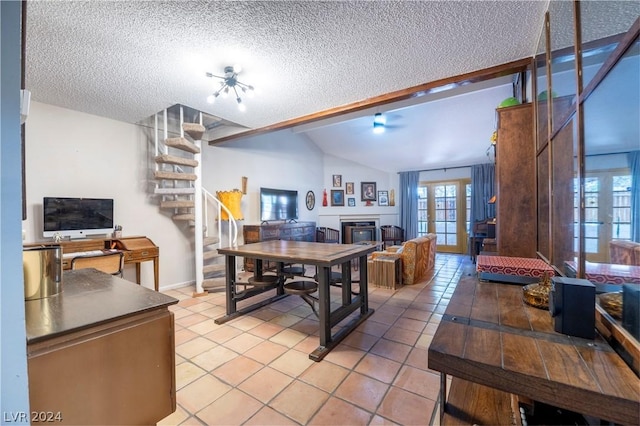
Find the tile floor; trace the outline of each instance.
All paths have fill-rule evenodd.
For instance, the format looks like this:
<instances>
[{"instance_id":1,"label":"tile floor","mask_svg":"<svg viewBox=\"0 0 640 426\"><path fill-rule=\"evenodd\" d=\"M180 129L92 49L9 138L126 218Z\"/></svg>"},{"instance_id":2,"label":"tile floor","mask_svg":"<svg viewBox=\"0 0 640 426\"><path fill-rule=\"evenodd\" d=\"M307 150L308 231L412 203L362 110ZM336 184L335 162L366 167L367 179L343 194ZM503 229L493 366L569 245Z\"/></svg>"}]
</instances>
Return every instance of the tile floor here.
<instances>
[{"instance_id":1,"label":"tile floor","mask_svg":"<svg viewBox=\"0 0 640 426\"><path fill-rule=\"evenodd\" d=\"M222 325L215 324L213 320L225 314L223 292L192 298L193 286L164 292L181 301L171 308L175 315L177 410L158 424L163 425L329 425L426 425L437 421L436 404L439 387L439 374L427 368L427 349L463 270L470 265L469 257L461 255L437 254L435 272L422 282L395 291L371 287L369 301L375 312L320 362L312 362L307 355L318 346L317 320L308 305L298 296L290 296ZM339 297L339 289L332 287L332 300Z\"/></svg>"}]
</instances>

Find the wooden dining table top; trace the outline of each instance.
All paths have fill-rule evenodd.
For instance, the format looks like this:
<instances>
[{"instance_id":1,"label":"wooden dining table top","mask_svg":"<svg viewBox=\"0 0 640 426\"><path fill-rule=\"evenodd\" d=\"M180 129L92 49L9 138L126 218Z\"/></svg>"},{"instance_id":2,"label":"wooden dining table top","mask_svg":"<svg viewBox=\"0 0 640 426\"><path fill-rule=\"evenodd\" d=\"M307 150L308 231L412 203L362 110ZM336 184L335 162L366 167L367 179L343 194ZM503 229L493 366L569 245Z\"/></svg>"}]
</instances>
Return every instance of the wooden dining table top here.
<instances>
[{"instance_id":1,"label":"wooden dining table top","mask_svg":"<svg viewBox=\"0 0 640 426\"><path fill-rule=\"evenodd\" d=\"M288 262L330 267L370 253L377 250L377 246L360 244L340 244L281 240L266 241L242 245L235 248L230 247L218 249L218 253L229 256L240 256L275 261Z\"/></svg>"},{"instance_id":2,"label":"wooden dining table top","mask_svg":"<svg viewBox=\"0 0 640 426\"><path fill-rule=\"evenodd\" d=\"M548 311L529 306L523 302L521 286L479 281L474 275L461 278L430 345L428 356L429 368L470 381L573 411L622 424L640 425L640 380L632 370L600 335L591 340L568 336L554 331L553 320Z\"/></svg>"}]
</instances>

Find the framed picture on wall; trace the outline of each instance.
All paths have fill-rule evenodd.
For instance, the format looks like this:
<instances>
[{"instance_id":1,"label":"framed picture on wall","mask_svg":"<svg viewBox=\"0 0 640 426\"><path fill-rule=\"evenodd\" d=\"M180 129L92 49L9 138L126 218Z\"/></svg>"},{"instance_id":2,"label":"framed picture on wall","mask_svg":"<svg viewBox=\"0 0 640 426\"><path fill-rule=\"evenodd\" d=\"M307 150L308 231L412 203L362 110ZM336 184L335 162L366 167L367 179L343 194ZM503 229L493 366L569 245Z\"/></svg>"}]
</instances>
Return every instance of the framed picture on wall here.
<instances>
[{"instance_id":1,"label":"framed picture on wall","mask_svg":"<svg viewBox=\"0 0 640 426\"><path fill-rule=\"evenodd\" d=\"M344 190L331 190L331 205L334 206L344 206Z\"/></svg>"},{"instance_id":2,"label":"framed picture on wall","mask_svg":"<svg viewBox=\"0 0 640 426\"><path fill-rule=\"evenodd\" d=\"M361 182L361 200L364 201L375 201L376 199L376 183L374 182Z\"/></svg>"},{"instance_id":3,"label":"framed picture on wall","mask_svg":"<svg viewBox=\"0 0 640 426\"><path fill-rule=\"evenodd\" d=\"M332 176L333 180L333 187L341 187L342 185L342 176L340 175L334 175Z\"/></svg>"},{"instance_id":4,"label":"framed picture on wall","mask_svg":"<svg viewBox=\"0 0 640 426\"><path fill-rule=\"evenodd\" d=\"M356 204L355 199L356 198L351 197L349 198L348 199L348 206L351 207L355 207Z\"/></svg>"},{"instance_id":5,"label":"framed picture on wall","mask_svg":"<svg viewBox=\"0 0 640 426\"><path fill-rule=\"evenodd\" d=\"M346 194L349 195L353 195L354 193L354 183L352 182L346 182Z\"/></svg>"},{"instance_id":6,"label":"framed picture on wall","mask_svg":"<svg viewBox=\"0 0 640 426\"><path fill-rule=\"evenodd\" d=\"M388 191L378 191L378 205L381 206L388 206L389 204L389 202Z\"/></svg>"}]
</instances>

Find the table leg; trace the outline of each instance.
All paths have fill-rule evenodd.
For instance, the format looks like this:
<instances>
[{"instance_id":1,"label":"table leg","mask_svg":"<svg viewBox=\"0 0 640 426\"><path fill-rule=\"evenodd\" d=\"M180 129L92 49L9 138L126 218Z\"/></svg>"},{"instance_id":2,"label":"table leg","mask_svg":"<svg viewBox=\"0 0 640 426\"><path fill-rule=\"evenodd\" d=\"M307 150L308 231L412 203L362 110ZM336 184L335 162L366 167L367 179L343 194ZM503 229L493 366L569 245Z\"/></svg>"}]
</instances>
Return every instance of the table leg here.
<instances>
[{"instance_id":1,"label":"table leg","mask_svg":"<svg viewBox=\"0 0 640 426\"><path fill-rule=\"evenodd\" d=\"M445 412L446 400L446 374L444 373L440 373L440 393L439 397L440 419L440 424L442 424Z\"/></svg>"},{"instance_id":2,"label":"table leg","mask_svg":"<svg viewBox=\"0 0 640 426\"><path fill-rule=\"evenodd\" d=\"M159 291L159 260L158 256L153 258L154 276L154 283L155 291Z\"/></svg>"},{"instance_id":3,"label":"table leg","mask_svg":"<svg viewBox=\"0 0 640 426\"><path fill-rule=\"evenodd\" d=\"M236 312L237 307L237 303L235 297L236 264L236 260L235 256L225 256L225 264L226 272L225 270L226 280L226 310L228 316Z\"/></svg>"},{"instance_id":4,"label":"table leg","mask_svg":"<svg viewBox=\"0 0 640 426\"><path fill-rule=\"evenodd\" d=\"M136 283L140 285L141 283L141 267L140 262L136 262L135 264L136 276Z\"/></svg>"},{"instance_id":5,"label":"table leg","mask_svg":"<svg viewBox=\"0 0 640 426\"><path fill-rule=\"evenodd\" d=\"M320 347L326 347L331 341L330 309L330 292L329 287L331 268L323 266L319 268L318 278L319 308L319 327Z\"/></svg>"},{"instance_id":6,"label":"table leg","mask_svg":"<svg viewBox=\"0 0 640 426\"><path fill-rule=\"evenodd\" d=\"M367 259L367 255L359 257L360 269L360 281L359 283L360 287L359 294L361 298L361 315L367 314L369 310L368 305L368 276Z\"/></svg>"},{"instance_id":7,"label":"table leg","mask_svg":"<svg viewBox=\"0 0 640 426\"><path fill-rule=\"evenodd\" d=\"M345 306L349 305L351 303L352 293L351 268L351 261L347 261L341 265L342 275L342 281L341 285L342 291L342 305Z\"/></svg>"}]
</instances>

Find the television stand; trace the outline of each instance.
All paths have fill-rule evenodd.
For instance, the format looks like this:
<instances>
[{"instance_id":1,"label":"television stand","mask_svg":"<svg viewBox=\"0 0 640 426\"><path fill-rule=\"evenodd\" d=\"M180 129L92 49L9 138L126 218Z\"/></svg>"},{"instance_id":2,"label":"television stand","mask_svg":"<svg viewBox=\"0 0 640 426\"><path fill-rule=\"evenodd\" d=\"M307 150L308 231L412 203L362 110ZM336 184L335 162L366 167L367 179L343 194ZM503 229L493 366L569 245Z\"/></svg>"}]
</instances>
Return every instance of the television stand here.
<instances>
[{"instance_id":1,"label":"television stand","mask_svg":"<svg viewBox=\"0 0 640 426\"><path fill-rule=\"evenodd\" d=\"M136 270L136 283L141 284L140 263L147 261L153 261L154 271L154 290L159 291L159 247L154 244L150 239L144 236L130 236L132 237L109 238L86 238L70 240L65 240L58 242L51 241L31 243L25 244L24 247L33 247L58 245L62 247L63 253L78 253L95 250L116 249L124 252L124 264L135 264ZM62 265L64 270L70 270L72 257L63 258Z\"/></svg>"}]
</instances>

